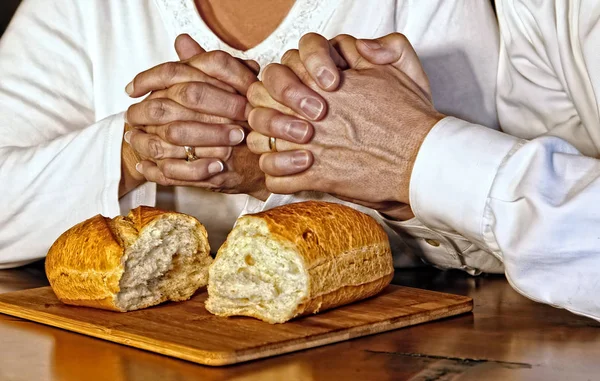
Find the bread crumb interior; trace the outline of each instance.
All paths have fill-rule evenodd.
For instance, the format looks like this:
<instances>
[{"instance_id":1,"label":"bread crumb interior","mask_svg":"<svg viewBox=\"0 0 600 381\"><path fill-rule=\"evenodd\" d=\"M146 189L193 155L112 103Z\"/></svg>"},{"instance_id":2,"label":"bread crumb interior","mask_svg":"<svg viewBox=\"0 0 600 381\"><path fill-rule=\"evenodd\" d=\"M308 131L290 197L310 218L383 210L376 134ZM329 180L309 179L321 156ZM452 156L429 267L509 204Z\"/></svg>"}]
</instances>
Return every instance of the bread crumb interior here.
<instances>
[{"instance_id":1,"label":"bread crumb interior","mask_svg":"<svg viewBox=\"0 0 600 381\"><path fill-rule=\"evenodd\" d=\"M207 253L208 249L200 246L205 244L196 233L196 227L193 221L174 215L167 215L149 224L143 229L138 239L130 246L126 248L123 258L124 264L124 272L120 280L120 290L115 299L115 305L124 310L131 310L157 304L166 300L185 300L191 295L190 288L207 283L207 275L206 267L211 261L210 256L196 255L198 251Z\"/></svg>"},{"instance_id":2,"label":"bread crumb interior","mask_svg":"<svg viewBox=\"0 0 600 381\"><path fill-rule=\"evenodd\" d=\"M207 309L214 314L225 316L239 315L256 317L274 323L284 322L292 318L297 307L308 295L308 278L301 260L293 247L286 247L272 238L266 225L260 220L246 220L235 228L228 238L226 248L220 251L209 271L209 298L206 304Z\"/></svg>"}]
</instances>

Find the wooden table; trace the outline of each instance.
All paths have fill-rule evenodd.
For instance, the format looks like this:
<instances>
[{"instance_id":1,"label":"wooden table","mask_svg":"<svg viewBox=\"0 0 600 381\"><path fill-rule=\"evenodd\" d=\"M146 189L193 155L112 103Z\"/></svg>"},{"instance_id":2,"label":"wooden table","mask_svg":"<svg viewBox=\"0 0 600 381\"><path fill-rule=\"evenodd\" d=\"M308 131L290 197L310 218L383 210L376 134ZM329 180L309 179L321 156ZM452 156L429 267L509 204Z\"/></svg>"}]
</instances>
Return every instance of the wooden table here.
<instances>
[{"instance_id":1,"label":"wooden table","mask_svg":"<svg viewBox=\"0 0 600 381\"><path fill-rule=\"evenodd\" d=\"M473 278L459 272L440 272L431 268L398 272L393 283L472 296L475 302L474 313L454 318L306 351L225 368L209 368L5 316L0 314L0 380L128 381L177 380L259 380L263 381L328 380L436 380L440 381L455 380L600 380L600 323L530 301L513 291L504 278L499 276L484 276ZM40 264L21 269L0 271L0 292L47 285Z\"/></svg>"}]
</instances>

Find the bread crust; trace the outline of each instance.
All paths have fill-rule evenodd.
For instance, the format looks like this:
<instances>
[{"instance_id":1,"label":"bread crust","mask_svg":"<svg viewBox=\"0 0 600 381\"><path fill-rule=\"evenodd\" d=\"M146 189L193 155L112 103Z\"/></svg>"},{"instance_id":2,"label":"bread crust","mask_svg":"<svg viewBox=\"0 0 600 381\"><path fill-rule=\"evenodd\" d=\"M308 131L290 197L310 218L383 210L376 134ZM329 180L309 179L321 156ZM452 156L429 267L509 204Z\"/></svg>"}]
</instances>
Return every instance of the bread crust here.
<instances>
[{"instance_id":1,"label":"bread crust","mask_svg":"<svg viewBox=\"0 0 600 381\"><path fill-rule=\"evenodd\" d=\"M193 219L198 227L200 238L208 242L206 229L195 218L182 214L145 206L141 206L130 211L127 217L118 216L112 219L97 215L72 227L61 235L51 247L46 258L45 271L51 286L59 300L66 304L91 307L123 312L115 303L116 296L120 290L119 283L124 271L123 256L127 247L134 243L143 229L154 221L166 215L172 214Z\"/></svg>"},{"instance_id":2,"label":"bread crust","mask_svg":"<svg viewBox=\"0 0 600 381\"><path fill-rule=\"evenodd\" d=\"M309 295L298 307L292 317L311 314L373 296L381 291L391 282L394 272L393 261L388 236L382 227L371 217L352 208L339 204L313 201L284 205L261 213L241 217L237 224L241 226L253 219L258 219L267 224L270 238L284 245L293 247L303 260L305 269L308 273ZM219 252L228 248L226 242ZM250 315L268 321L264 316L258 316Z\"/></svg>"}]
</instances>

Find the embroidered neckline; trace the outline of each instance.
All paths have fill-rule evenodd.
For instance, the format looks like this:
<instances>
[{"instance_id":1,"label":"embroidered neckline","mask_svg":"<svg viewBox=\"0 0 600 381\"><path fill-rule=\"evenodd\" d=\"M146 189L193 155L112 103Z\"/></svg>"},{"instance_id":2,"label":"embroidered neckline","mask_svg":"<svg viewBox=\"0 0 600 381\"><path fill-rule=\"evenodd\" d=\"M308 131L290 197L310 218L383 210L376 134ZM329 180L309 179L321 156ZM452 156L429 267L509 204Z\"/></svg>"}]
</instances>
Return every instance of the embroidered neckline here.
<instances>
[{"instance_id":1,"label":"embroidered neckline","mask_svg":"<svg viewBox=\"0 0 600 381\"><path fill-rule=\"evenodd\" d=\"M336 0L297 0L281 24L264 40L254 47L246 51L235 49L224 42L206 25L199 13L193 0L154 0L161 11L164 20L174 37L183 33L190 34L205 50L221 50L239 58L256 60L262 68L273 62L278 62L285 49L290 41L297 41L305 34L311 32L321 32L326 21L331 17L336 7Z\"/></svg>"}]
</instances>

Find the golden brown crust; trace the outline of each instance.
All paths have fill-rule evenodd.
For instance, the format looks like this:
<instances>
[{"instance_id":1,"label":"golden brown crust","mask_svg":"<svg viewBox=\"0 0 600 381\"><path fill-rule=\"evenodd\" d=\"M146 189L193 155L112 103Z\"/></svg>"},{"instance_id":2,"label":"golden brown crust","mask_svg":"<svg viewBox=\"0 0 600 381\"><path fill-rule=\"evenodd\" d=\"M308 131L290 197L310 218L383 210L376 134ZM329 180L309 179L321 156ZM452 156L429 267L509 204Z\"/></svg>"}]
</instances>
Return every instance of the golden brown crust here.
<instances>
[{"instance_id":1,"label":"golden brown crust","mask_svg":"<svg viewBox=\"0 0 600 381\"><path fill-rule=\"evenodd\" d=\"M267 222L270 231L273 237L293 243L303 257L307 270L326 262L333 260L341 254L378 243L385 242L389 246L389 241L387 235L381 226L371 217L352 208L339 204L314 201L309 201L277 207L248 217L260 218Z\"/></svg>"},{"instance_id":2,"label":"golden brown crust","mask_svg":"<svg viewBox=\"0 0 600 381\"><path fill-rule=\"evenodd\" d=\"M60 236L49 250L45 265L46 273L51 286L59 300L67 304L99 308L108 310L121 311L115 304L115 296L120 290L119 283L124 271L122 259L126 248L134 243L142 229L155 220L167 214L183 215L175 212L166 212L159 209L142 206L130 211L127 217L118 216L112 219L97 215L72 227ZM201 228L201 239L208 243L206 232L200 223L196 221Z\"/></svg>"},{"instance_id":3,"label":"golden brown crust","mask_svg":"<svg viewBox=\"0 0 600 381\"><path fill-rule=\"evenodd\" d=\"M180 214L175 212L168 212L157 208L145 206L140 206L136 208L131 210L128 215L127 218L132 221L137 231L141 231L144 227L156 219L162 216L167 213Z\"/></svg>"},{"instance_id":4,"label":"golden brown crust","mask_svg":"<svg viewBox=\"0 0 600 381\"><path fill-rule=\"evenodd\" d=\"M107 218L98 215L76 225L61 235L51 247L47 256L45 266L47 276L52 287L59 299L72 301L85 300L101 300L112 299L119 290L119 283L123 270L121 259L124 249L118 242ZM90 255L90 253L102 253L99 255Z\"/></svg>"},{"instance_id":5,"label":"golden brown crust","mask_svg":"<svg viewBox=\"0 0 600 381\"><path fill-rule=\"evenodd\" d=\"M335 290L327 294L319 296L298 307L298 316L303 316L317 313L343 305L349 304L353 302L371 297L379 293L389 285L394 275L393 272L389 274L368 283L354 286L346 286Z\"/></svg>"}]
</instances>

